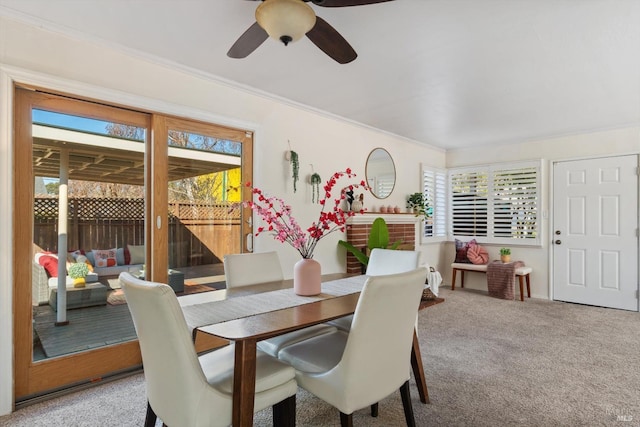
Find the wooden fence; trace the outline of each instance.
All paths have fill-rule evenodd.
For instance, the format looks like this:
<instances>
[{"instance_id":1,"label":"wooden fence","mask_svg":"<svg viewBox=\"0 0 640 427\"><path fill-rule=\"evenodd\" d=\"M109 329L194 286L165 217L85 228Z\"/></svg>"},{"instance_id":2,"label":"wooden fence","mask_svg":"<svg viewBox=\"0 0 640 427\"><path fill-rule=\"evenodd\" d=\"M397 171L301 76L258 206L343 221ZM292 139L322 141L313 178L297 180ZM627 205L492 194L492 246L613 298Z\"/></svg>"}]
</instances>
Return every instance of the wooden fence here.
<instances>
[{"instance_id":1,"label":"wooden fence","mask_svg":"<svg viewBox=\"0 0 640 427\"><path fill-rule=\"evenodd\" d=\"M239 253L241 249L241 208L233 204L204 204L170 203L168 235L169 247L169 267L179 267L220 262L226 253ZM69 250L82 249L86 251L93 249L102 249L144 244L144 199L94 198L70 198L68 213L68 241L67 245ZM46 250L57 251L58 233L58 199L53 197L34 198L34 243Z\"/></svg>"}]
</instances>

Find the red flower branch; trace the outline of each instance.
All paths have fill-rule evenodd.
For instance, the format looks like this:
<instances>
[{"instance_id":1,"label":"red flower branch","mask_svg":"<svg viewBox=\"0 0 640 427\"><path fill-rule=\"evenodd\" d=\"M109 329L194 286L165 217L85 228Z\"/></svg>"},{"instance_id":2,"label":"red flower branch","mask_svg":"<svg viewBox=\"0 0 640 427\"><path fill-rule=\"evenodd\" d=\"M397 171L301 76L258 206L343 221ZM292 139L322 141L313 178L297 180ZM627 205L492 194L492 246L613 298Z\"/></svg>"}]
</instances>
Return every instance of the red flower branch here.
<instances>
[{"instance_id":1,"label":"red flower branch","mask_svg":"<svg viewBox=\"0 0 640 427\"><path fill-rule=\"evenodd\" d=\"M369 189L364 180L357 184L352 184L340 191L339 197L333 199L333 208L327 208L331 203L332 194L338 180L343 177L353 178L357 175L348 168L343 172L335 172L323 187L326 196L318 202L322 207L317 221L313 222L304 232L292 215L291 206L286 204L281 198L265 196L261 189L252 187L251 182L245 185L251 188L255 201L244 202L245 206L249 207L260 216L266 225L257 228L256 237L264 232L271 232L275 239L281 242L287 242L295 248L303 258L312 258L317 243L324 237L337 230L344 232L347 219L357 213L352 211L344 211L341 206L346 197L345 191L360 188ZM358 212L364 214L364 208Z\"/></svg>"}]
</instances>

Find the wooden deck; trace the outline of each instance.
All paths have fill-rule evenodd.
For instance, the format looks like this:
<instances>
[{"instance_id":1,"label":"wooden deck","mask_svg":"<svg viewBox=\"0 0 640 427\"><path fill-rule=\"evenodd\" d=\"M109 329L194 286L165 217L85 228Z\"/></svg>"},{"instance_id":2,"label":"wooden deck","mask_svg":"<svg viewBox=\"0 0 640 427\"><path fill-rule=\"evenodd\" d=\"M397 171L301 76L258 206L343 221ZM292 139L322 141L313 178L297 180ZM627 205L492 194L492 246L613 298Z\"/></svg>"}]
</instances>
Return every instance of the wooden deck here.
<instances>
[{"instance_id":1,"label":"wooden deck","mask_svg":"<svg viewBox=\"0 0 640 427\"><path fill-rule=\"evenodd\" d=\"M128 307L121 289L110 291L107 305L66 310L69 325L63 326L55 326L56 318L56 313L49 305L37 306L33 307L33 316L34 360L40 360L93 349L136 339L135 331ZM178 296L225 288L223 264L211 264L177 269L185 274L185 291Z\"/></svg>"},{"instance_id":2,"label":"wooden deck","mask_svg":"<svg viewBox=\"0 0 640 427\"><path fill-rule=\"evenodd\" d=\"M41 345L44 358L50 358L136 339L136 334L127 304L121 305L108 305L74 309L67 312L68 326L55 326L56 318L56 312L49 306L39 306L34 308L34 331Z\"/></svg>"}]
</instances>

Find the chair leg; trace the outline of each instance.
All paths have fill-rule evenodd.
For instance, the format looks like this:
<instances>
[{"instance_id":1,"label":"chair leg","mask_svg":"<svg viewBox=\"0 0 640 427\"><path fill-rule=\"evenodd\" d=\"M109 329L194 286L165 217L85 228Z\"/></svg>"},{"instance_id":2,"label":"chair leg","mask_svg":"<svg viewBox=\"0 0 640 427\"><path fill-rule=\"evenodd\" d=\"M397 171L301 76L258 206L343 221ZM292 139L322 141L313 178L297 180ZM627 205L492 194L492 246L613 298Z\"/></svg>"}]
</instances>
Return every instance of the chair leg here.
<instances>
[{"instance_id":1,"label":"chair leg","mask_svg":"<svg viewBox=\"0 0 640 427\"><path fill-rule=\"evenodd\" d=\"M371 405L371 416L374 417L378 417L378 410L379 404L377 403L375 403Z\"/></svg>"},{"instance_id":2,"label":"chair leg","mask_svg":"<svg viewBox=\"0 0 640 427\"><path fill-rule=\"evenodd\" d=\"M144 427L154 427L156 423L157 417L157 416L153 410L148 402L147 404L147 408L145 420Z\"/></svg>"},{"instance_id":3,"label":"chair leg","mask_svg":"<svg viewBox=\"0 0 640 427\"><path fill-rule=\"evenodd\" d=\"M426 404L430 403L427 385L426 382L422 360L420 346L415 328L414 331L413 342L411 356L411 364L419 394L421 402Z\"/></svg>"},{"instance_id":4,"label":"chair leg","mask_svg":"<svg viewBox=\"0 0 640 427\"><path fill-rule=\"evenodd\" d=\"M452 269L452 275L451 290L455 290L455 284L457 272L456 268Z\"/></svg>"},{"instance_id":5,"label":"chair leg","mask_svg":"<svg viewBox=\"0 0 640 427\"><path fill-rule=\"evenodd\" d=\"M405 416L406 422L408 427L416 427L415 420L411 400L410 393L409 380L401 386L400 391L402 399Z\"/></svg>"},{"instance_id":6,"label":"chair leg","mask_svg":"<svg viewBox=\"0 0 640 427\"><path fill-rule=\"evenodd\" d=\"M528 298L531 298L530 283L530 274L527 274L526 276L526 280L527 294Z\"/></svg>"},{"instance_id":7,"label":"chair leg","mask_svg":"<svg viewBox=\"0 0 640 427\"><path fill-rule=\"evenodd\" d=\"M295 427L296 423L296 395L294 394L286 399L272 406L273 422L274 427Z\"/></svg>"},{"instance_id":8,"label":"chair leg","mask_svg":"<svg viewBox=\"0 0 640 427\"><path fill-rule=\"evenodd\" d=\"M345 414L341 412L340 411L340 415L341 427L353 427L353 423L352 414Z\"/></svg>"}]
</instances>

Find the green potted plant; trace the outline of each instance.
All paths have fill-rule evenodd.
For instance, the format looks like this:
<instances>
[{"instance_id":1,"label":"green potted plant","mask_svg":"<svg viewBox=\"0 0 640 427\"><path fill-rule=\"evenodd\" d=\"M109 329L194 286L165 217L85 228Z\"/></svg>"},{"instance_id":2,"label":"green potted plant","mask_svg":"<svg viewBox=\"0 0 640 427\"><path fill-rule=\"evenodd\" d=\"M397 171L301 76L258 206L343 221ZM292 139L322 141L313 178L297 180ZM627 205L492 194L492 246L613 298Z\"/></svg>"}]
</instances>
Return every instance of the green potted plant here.
<instances>
[{"instance_id":1,"label":"green potted plant","mask_svg":"<svg viewBox=\"0 0 640 427\"><path fill-rule=\"evenodd\" d=\"M364 251L354 246L347 241L341 240L337 243L342 246L349 252L353 254L363 266L363 273L368 264L369 258L368 253L375 248L388 249L396 250L401 243L401 241L397 241L390 245L388 228L384 219L379 217L373 221L369 235L367 247Z\"/></svg>"},{"instance_id":2,"label":"green potted plant","mask_svg":"<svg viewBox=\"0 0 640 427\"><path fill-rule=\"evenodd\" d=\"M501 248L500 251L501 261L504 263L509 263L511 258L511 252L510 248Z\"/></svg>"},{"instance_id":3,"label":"green potted plant","mask_svg":"<svg viewBox=\"0 0 640 427\"><path fill-rule=\"evenodd\" d=\"M426 216L427 212L426 200L423 193L417 192L412 194L407 197L407 208L413 211L416 216Z\"/></svg>"},{"instance_id":4,"label":"green potted plant","mask_svg":"<svg viewBox=\"0 0 640 427\"><path fill-rule=\"evenodd\" d=\"M292 150L286 151L285 157L290 163L292 169L292 173L294 193L297 191L297 183L299 179L299 158L298 153Z\"/></svg>"},{"instance_id":5,"label":"green potted plant","mask_svg":"<svg viewBox=\"0 0 640 427\"><path fill-rule=\"evenodd\" d=\"M74 287L79 288L84 287L86 281L85 279L89 271L87 264L83 262L72 263L69 268L68 273L73 280Z\"/></svg>"}]
</instances>

